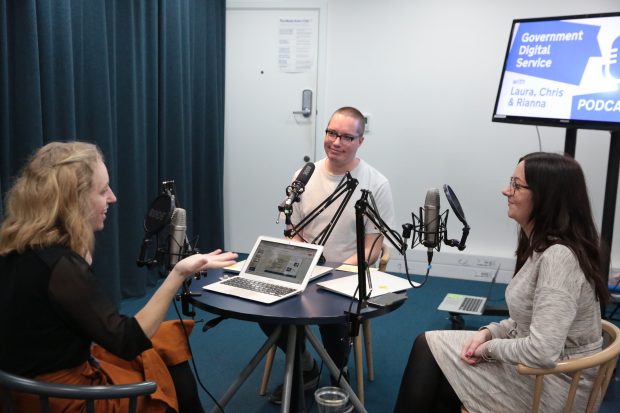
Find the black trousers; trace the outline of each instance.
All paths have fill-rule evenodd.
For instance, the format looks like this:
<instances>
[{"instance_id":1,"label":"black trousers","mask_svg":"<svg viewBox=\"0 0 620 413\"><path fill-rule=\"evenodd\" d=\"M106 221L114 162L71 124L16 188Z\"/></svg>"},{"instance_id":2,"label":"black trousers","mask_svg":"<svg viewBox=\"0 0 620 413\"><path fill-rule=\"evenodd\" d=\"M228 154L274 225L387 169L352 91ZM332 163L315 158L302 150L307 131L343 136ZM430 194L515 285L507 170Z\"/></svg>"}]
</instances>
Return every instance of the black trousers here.
<instances>
[{"instance_id":1,"label":"black trousers","mask_svg":"<svg viewBox=\"0 0 620 413\"><path fill-rule=\"evenodd\" d=\"M204 413L198 393L196 381L188 361L176 365L167 367L170 373L174 384L177 395L177 399L179 406L179 413Z\"/></svg>"},{"instance_id":2,"label":"black trousers","mask_svg":"<svg viewBox=\"0 0 620 413\"><path fill-rule=\"evenodd\" d=\"M394 413L429 412L437 413L460 412L460 401L434 358L426 340L424 332L416 338L413 346L403 375Z\"/></svg>"}]
</instances>

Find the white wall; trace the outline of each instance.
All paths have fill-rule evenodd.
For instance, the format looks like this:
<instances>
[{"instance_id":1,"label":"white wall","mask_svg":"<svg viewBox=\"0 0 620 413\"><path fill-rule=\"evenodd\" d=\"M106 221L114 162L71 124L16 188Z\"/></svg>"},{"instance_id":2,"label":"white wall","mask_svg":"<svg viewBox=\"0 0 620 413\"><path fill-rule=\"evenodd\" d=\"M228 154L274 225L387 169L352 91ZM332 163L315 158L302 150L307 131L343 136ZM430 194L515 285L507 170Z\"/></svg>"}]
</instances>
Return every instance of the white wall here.
<instances>
[{"instance_id":1,"label":"white wall","mask_svg":"<svg viewBox=\"0 0 620 413\"><path fill-rule=\"evenodd\" d=\"M449 184L458 196L471 228L466 250L461 253L447 247L435 256L436 263L488 266L500 262L511 265L516 241L516 225L506 217L507 204L500 192L512 173L519 157L539 148L536 127L490 122L512 19L618 11L618 0L507 0L503 1L481 0L327 0L327 59L325 63L323 107L318 106L320 125L335 108L352 104L370 116L370 131L359 155L383 172L392 183L398 225L411 221L411 211L418 212L428 188ZM576 158L583 166L588 181L596 222L601 222L609 138L608 132L583 130L578 133ZM564 129L541 127L542 150L562 152L564 145ZM612 266L620 269L620 200L617 200ZM449 227L449 238L460 238L461 226L451 213ZM317 157L323 156L322 140L318 139ZM397 270L398 260L394 253L391 268ZM442 208L449 207L442 194ZM490 263L484 257L499 257Z\"/></svg>"},{"instance_id":2,"label":"white wall","mask_svg":"<svg viewBox=\"0 0 620 413\"><path fill-rule=\"evenodd\" d=\"M411 1L405 0L328 0L328 39L325 112L346 104L351 104L370 114L370 132L359 154L388 176L393 186L398 223L411 222L410 212L422 205L427 188L449 184L457 194L472 228L465 253L487 256L512 257L515 245L516 226L506 216L506 202L500 191L512 173L519 156L538 149L536 127L493 123L491 117L512 19L614 11L618 10L617 0L597 0L586 3L580 0L558 0L542 2L537 0L502 1L478 0ZM595 217L600 226L609 141L608 132L579 131L575 157L581 162L587 176ZM540 128L543 151L563 151L564 129ZM614 268L620 267L620 215L617 211L612 259ZM458 238L462 226L451 216L448 235Z\"/></svg>"}]
</instances>

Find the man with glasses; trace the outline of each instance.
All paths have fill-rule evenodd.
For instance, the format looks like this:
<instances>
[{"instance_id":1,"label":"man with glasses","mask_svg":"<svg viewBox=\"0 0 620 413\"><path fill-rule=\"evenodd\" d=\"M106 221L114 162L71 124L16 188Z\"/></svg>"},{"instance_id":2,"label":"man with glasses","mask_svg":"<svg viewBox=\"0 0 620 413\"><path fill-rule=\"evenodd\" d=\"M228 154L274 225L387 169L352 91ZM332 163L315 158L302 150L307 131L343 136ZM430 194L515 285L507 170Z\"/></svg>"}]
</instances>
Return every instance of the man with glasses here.
<instances>
[{"instance_id":1,"label":"man with glasses","mask_svg":"<svg viewBox=\"0 0 620 413\"><path fill-rule=\"evenodd\" d=\"M375 200L379 214L387 224L393 227L394 212L391 189L388 180L381 173L357 156L357 152L364 142L365 121L361 112L353 107L344 107L335 111L328 123L323 142L326 157L315 163L315 171L307 184L298 204L294 206L290 221L294 224L299 222L327 197L332 194L347 172L360 182L325 245L324 254L327 261L357 265L355 217L355 202L360 198L362 189L369 190ZM334 214L340 202L335 202L303 229L302 233L295 239L310 242L324 229ZM380 232L370 222L366 224L366 256ZM375 243L369 262L374 262L379 256L382 238Z\"/></svg>"},{"instance_id":2,"label":"man with glasses","mask_svg":"<svg viewBox=\"0 0 620 413\"><path fill-rule=\"evenodd\" d=\"M394 229L394 211L391 188L385 176L357 156L357 152L364 142L365 121L361 112L353 107L342 107L333 113L326 129L323 143L326 157L315 163L314 173L307 184L298 204L294 206L290 219L293 225L299 222L329 196L334 192L348 171L359 183L325 245L324 255L327 262L357 265L355 211L355 204L361 195L361 189L369 190L375 200L377 211L381 217L390 227ZM324 347L338 368L342 370L346 363L350 347L347 325L319 325ZM295 240L311 242L326 228L340 204L337 200L303 228L302 232L294 237ZM375 262L379 256L383 239L378 229L369 221L365 219L365 238L366 256L369 263ZM312 389L318 381L319 372L316 363L307 350L303 354L302 361L304 372L304 386L306 390ZM281 403L282 389L281 384L270 394L270 400L275 403ZM263 330L268 333L274 329L272 325L262 325ZM279 343L280 348L284 349L285 345ZM298 176L299 170L293 175Z\"/></svg>"}]
</instances>

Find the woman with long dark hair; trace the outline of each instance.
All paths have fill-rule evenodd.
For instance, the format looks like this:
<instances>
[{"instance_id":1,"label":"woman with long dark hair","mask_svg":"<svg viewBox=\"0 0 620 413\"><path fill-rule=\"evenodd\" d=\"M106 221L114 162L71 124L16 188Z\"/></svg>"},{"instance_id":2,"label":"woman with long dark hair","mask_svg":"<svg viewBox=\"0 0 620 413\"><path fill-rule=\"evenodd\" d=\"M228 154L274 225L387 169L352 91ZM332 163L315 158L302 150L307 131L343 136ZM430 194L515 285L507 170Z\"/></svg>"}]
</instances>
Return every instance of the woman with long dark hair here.
<instances>
[{"instance_id":1,"label":"woman with long dark hair","mask_svg":"<svg viewBox=\"0 0 620 413\"><path fill-rule=\"evenodd\" d=\"M516 364L521 363L533 367L552 367L560 360L587 356L600 350L602 345L600 307L607 302L608 292L601 274L599 255L599 239L593 220L584 175L578 163L570 157L549 153L537 152L521 157L508 186L501 191L508 201L508 216L520 225L515 273L506 290L509 318L483 327L478 331L430 331L418 336L414 343L402 381L394 412L459 412L461 403L470 411L483 412L529 412L534 386L531 378L517 374ZM563 397L568 392L569 380L561 374L546 378L540 411L552 412L561 410ZM582 375L573 411L583 411L592 382L592 371L587 371Z\"/></svg>"}]
</instances>

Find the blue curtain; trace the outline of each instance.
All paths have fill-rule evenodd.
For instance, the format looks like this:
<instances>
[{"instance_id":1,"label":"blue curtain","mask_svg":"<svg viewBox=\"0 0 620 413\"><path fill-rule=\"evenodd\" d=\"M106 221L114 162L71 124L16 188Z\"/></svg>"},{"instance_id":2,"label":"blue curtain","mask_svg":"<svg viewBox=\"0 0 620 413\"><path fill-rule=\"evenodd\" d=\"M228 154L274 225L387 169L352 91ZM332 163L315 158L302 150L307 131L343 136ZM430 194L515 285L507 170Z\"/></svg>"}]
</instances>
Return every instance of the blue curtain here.
<instances>
[{"instance_id":1,"label":"blue curtain","mask_svg":"<svg viewBox=\"0 0 620 413\"><path fill-rule=\"evenodd\" d=\"M202 252L223 246L223 152L225 0L0 0L0 190L3 196L26 159L38 147L53 140L82 140L96 143L104 153L112 187L120 201L110 209L105 229L98 234L94 261L95 271L112 298L118 302L121 297L142 295L157 275L135 265L143 234L143 220L149 204L159 194L163 180L175 180L179 205L187 210L188 237L200 236L199 247Z\"/></svg>"}]
</instances>

